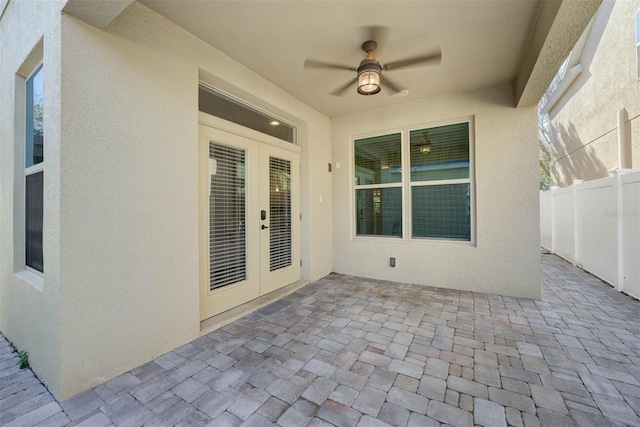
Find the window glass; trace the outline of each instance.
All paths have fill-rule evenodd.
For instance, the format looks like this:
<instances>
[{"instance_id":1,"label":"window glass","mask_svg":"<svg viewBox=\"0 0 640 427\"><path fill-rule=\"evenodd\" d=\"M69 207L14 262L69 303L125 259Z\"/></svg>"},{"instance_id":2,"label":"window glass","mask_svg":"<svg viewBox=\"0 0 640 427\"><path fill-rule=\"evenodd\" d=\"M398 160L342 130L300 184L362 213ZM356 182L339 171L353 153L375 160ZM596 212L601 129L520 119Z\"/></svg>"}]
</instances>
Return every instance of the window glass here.
<instances>
[{"instance_id":1,"label":"window glass","mask_svg":"<svg viewBox=\"0 0 640 427\"><path fill-rule=\"evenodd\" d=\"M356 140L354 146L355 168L355 185L370 185L375 184L398 183L402 181L401 170L401 133Z\"/></svg>"},{"instance_id":2,"label":"window glass","mask_svg":"<svg viewBox=\"0 0 640 427\"><path fill-rule=\"evenodd\" d=\"M410 133L410 148L411 182L469 178L469 122L412 131Z\"/></svg>"},{"instance_id":3,"label":"window glass","mask_svg":"<svg viewBox=\"0 0 640 427\"><path fill-rule=\"evenodd\" d=\"M356 235L390 236L402 237L402 191L401 187L391 187L393 188L356 189Z\"/></svg>"},{"instance_id":4,"label":"window glass","mask_svg":"<svg viewBox=\"0 0 640 427\"><path fill-rule=\"evenodd\" d=\"M201 86L199 89L199 110L206 113L274 137L290 143L297 143L296 136L296 128L285 123L280 120L262 113L223 95Z\"/></svg>"},{"instance_id":5,"label":"window glass","mask_svg":"<svg viewBox=\"0 0 640 427\"><path fill-rule=\"evenodd\" d=\"M471 226L470 183L460 184L417 186L412 187L412 233L414 237L470 240Z\"/></svg>"},{"instance_id":6,"label":"window glass","mask_svg":"<svg viewBox=\"0 0 640 427\"><path fill-rule=\"evenodd\" d=\"M42 65L30 76L26 83L26 142L25 146L26 150L25 163L25 167L29 167L37 164L43 162L44 158L43 145L44 140L43 123L43 72Z\"/></svg>"},{"instance_id":7,"label":"window glass","mask_svg":"<svg viewBox=\"0 0 640 427\"><path fill-rule=\"evenodd\" d=\"M44 171L40 171L26 176L25 197L25 242L26 256L25 265L38 271L43 272L43 180Z\"/></svg>"},{"instance_id":8,"label":"window glass","mask_svg":"<svg viewBox=\"0 0 640 427\"><path fill-rule=\"evenodd\" d=\"M639 9L636 13L636 43L639 44L640 44L640 11Z\"/></svg>"}]
</instances>

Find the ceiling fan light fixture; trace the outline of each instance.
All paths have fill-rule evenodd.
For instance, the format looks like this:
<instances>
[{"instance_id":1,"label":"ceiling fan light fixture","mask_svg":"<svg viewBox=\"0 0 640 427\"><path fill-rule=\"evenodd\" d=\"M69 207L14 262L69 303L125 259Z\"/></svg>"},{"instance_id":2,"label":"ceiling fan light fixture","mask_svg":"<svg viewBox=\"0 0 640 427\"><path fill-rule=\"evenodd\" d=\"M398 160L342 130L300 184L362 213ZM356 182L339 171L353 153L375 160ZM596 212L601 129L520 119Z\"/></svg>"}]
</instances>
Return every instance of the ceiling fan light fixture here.
<instances>
[{"instance_id":1,"label":"ceiling fan light fixture","mask_svg":"<svg viewBox=\"0 0 640 427\"><path fill-rule=\"evenodd\" d=\"M365 59L358 69L358 84L357 93L364 95L373 95L378 93L381 89L380 83L381 71L381 66L376 62L370 62Z\"/></svg>"}]
</instances>

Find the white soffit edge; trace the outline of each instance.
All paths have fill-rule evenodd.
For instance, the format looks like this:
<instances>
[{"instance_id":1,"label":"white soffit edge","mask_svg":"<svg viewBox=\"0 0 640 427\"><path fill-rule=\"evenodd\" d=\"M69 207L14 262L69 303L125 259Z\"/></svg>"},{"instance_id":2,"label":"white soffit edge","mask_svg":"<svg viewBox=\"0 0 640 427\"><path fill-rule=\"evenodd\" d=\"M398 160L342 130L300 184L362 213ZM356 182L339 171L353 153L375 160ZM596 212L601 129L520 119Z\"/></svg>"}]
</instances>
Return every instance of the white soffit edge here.
<instances>
[{"instance_id":1,"label":"white soffit edge","mask_svg":"<svg viewBox=\"0 0 640 427\"><path fill-rule=\"evenodd\" d=\"M580 37L569 55L564 73L560 82L549 99L541 109L541 113L548 113L562 98L571 85L582 72L582 57L586 43L589 37L595 19L601 9L600 8L591 20Z\"/></svg>"}]
</instances>

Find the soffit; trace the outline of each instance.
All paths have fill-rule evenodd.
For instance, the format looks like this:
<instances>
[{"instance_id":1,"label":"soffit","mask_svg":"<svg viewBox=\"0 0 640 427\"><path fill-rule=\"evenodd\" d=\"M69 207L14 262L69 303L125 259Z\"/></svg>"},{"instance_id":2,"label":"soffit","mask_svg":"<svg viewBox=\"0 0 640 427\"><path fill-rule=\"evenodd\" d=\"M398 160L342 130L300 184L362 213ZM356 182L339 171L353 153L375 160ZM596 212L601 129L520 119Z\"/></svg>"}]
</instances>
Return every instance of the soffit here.
<instances>
[{"instance_id":1,"label":"soffit","mask_svg":"<svg viewBox=\"0 0 640 427\"><path fill-rule=\"evenodd\" d=\"M537 15L540 0L416 1L379 1L375 2L353 1L229 1L141 0L142 3L329 117L345 115L412 101L417 99L488 86L516 79ZM355 72L336 70L304 70L304 60L310 58L356 66L364 56L359 46L367 39L363 28L374 25L387 27L384 39L380 41L378 55L382 64L427 53L439 47L442 52L441 64L415 67L389 72L388 76L399 86L409 91L409 95L401 98L392 97L390 90L384 88L380 94L368 97L356 94L355 86L342 98L327 94L355 76Z\"/></svg>"}]
</instances>

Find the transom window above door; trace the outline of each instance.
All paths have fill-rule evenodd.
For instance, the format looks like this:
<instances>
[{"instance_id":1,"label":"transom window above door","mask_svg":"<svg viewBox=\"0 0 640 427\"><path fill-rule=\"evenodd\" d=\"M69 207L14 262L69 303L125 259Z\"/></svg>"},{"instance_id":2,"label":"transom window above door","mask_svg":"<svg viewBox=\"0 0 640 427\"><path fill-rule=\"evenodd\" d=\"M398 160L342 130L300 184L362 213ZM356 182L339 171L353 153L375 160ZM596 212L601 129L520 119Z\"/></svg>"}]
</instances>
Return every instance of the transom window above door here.
<instances>
[{"instance_id":1,"label":"transom window above door","mask_svg":"<svg viewBox=\"0 0 640 427\"><path fill-rule=\"evenodd\" d=\"M468 241L474 241L474 198L472 132L472 120L462 122L438 126L425 127L354 140L354 158L355 236Z\"/></svg>"},{"instance_id":2,"label":"transom window above door","mask_svg":"<svg viewBox=\"0 0 640 427\"><path fill-rule=\"evenodd\" d=\"M200 84L199 89L199 111L203 112L240 125L274 137L292 144L297 144L297 128L287 123L281 119L277 118L214 90Z\"/></svg>"}]
</instances>

